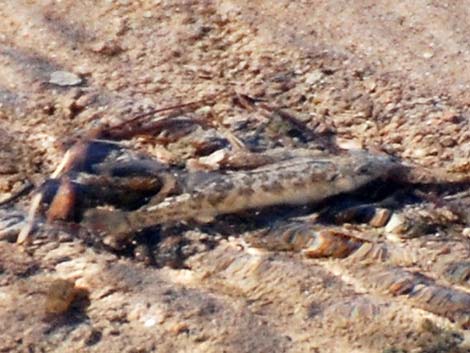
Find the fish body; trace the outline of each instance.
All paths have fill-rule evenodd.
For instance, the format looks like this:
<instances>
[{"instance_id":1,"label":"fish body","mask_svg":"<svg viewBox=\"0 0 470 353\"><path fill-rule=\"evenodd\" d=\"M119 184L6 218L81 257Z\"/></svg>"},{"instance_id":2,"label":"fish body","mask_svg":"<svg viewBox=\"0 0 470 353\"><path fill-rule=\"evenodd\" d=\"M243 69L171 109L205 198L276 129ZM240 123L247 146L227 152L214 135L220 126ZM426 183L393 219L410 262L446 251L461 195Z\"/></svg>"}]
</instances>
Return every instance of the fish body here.
<instances>
[{"instance_id":1,"label":"fish body","mask_svg":"<svg viewBox=\"0 0 470 353\"><path fill-rule=\"evenodd\" d=\"M201 222L209 222L219 215L279 205L301 205L318 202L335 195L353 191L370 182L387 175L396 163L388 156L376 155L363 151L353 151L340 155L316 156L301 156L291 158L250 170L216 172L198 173L197 182L188 183L181 193L166 198L157 204L145 206L135 211L128 211L93 209L86 212L83 224L106 234L105 241L108 245L115 246L132 238L132 234L147 227L190 220ZM186 177L187 180L194 179L190 172Z\"/></svg>"}]
</instances>

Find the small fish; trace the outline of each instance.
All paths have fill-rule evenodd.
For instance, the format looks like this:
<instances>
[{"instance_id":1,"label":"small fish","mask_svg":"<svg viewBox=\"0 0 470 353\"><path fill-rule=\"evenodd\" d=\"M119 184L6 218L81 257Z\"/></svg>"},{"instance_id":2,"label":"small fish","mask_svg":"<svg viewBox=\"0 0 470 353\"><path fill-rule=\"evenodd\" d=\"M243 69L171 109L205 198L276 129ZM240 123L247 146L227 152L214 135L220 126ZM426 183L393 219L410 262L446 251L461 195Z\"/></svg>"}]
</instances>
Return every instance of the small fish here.
<instances>
[{"instance_id":1,"label":"small fish","mask_svg":"<svg viewBox=\"0 0 470 353\"><path fill-rule=\"evenodd\" d=\"M83 222L85 226L105 235L104 242L113 247L120 247L122 243L129 242L137 231L155 225L191 220L203 223L209 222L219 215L278 205L301 205L318 202L335 195L353 191L366 184L381 177L385 177L397 164L390 156L376 155L363 151L351 151L342 155L314 156L299 156L250 170L219 172L209 172L205 175L198 174L199 181L188 187L180 194L166 198L159 203L128 212L116 210L92 209L85 213ZM189 172L186 179L195 179Z\"/></svg>"}]
</instances>

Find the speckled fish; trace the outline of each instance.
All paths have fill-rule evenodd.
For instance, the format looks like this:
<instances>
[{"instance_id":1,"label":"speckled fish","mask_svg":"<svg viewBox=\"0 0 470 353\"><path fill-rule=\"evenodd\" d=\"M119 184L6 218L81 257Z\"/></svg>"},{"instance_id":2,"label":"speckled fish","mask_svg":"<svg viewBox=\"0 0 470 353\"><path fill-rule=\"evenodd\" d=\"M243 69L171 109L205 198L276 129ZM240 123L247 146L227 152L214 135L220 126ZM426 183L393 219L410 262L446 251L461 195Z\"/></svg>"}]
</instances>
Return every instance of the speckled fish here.
<instances>
[{"instance_id":1,"label":"speckled fish","mask_svg":"<svg viewBox=\"0 0 470 353\"><path fill-rule=\"evenodd\" d=\"M124 242L129 241L133 233L149 226L189 220L208 222L218 215L234 213L246 210L278 205L300 205L318 202L328 197L354 190L376 179L386 175L397 165L389 156L374 155L364 151L352 151L341 155L331 156L299 156L247 171L238 171L199 173L196 178L194 173L189 173L183 178L188 181L181 184L185 185L181 194L165 198L162 202L149 206L145 206L135 211L127 212L114 210L92 209L85 213L83 225L106 235L104 240L106 244L115 247Z\"/></svg>"}]
</instances>

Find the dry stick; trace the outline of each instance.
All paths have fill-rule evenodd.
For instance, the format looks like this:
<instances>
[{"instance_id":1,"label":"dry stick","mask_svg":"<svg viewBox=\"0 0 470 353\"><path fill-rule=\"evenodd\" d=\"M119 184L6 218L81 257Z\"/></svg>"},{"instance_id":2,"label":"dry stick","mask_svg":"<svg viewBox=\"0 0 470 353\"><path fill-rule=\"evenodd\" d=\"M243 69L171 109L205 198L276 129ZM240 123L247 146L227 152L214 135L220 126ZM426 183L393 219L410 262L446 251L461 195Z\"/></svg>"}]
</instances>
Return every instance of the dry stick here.
<instances>
[{"instance_id":1,"label":"dry stick","mask_svg":"<svg viewBox=\"0 0 470 353\"><path fill-rule=\"evenodd\" d=\"M468 197L470 197L470 190L467 190L460 192L450 195L444 196L444 200L454 200L463 198Z\"/></svg>"},{"instance_id":2,"label":"dry stick","mask_svg":"<svg viewBox=\"0 0 470 353\"><path fill-rule=\"evenodd\" d=\"M152 110L135 116L131 119L121 123L115 126L111 127L111 129L117 129L129 123L131 123L143 118L162 112L187 107L193 105L207 102L207 100L198 100L200 101L195 101L176 105L157 109Z\"/></svg>"},{"instance_id":3,"label":"dry stick","mask_svg":"<svg viewBox=\"0 0 470 353\"><path fill-rule=\"evenodd\" d=\"M317 140L319 144L323 147L327 149L331 152L338 153L341 149L333 139L332 140L331 134L327 133L316 132L292 113L283 109L278 107L274 107L266 103L260 101L259 103L255 102L254 104L258 107L262 109L261 114L269 119L273 119L273 114L275 114L283 120L286 121L293 126L303 133L309 139L313 140Z\"/></svg>"},{"instance_id":4,"label":"dry stick","mask_svg":"<svg viewBox=\"0 0 470 353\"><path fill-rule=\"evenodd\" d=\"M171 120L172 119L168 117L164 117L145 125L140 126L142 127L130 129L112 133L112 137L111 138L119 140L124 139L138 135L143 135L151 133L154 134L160 130L166 128L164 127L169 127L176 122ZM202 119L189 119L190 123L202 124Z\"/></svg>"},{"instance_id":5,"label":"dry stick","mask_svg":"<svg viewBox=\"0 0 470 353\"><path fill-rule=\"evenodd\" d=\"M105 132L105 126L101 126L96 128L91 128L85 136L85 139L98 139L100 138L119 139L127 136L127 134L122 131L119 133L112 132L120 129L124 130L127 128L132 135L132 125L129 127L126 125L137 123L141 119L148 117L157 113L181 108L205 102L207 102L207 99L177 105L151 110L151 111L139 114L130 119L116 125L112 126L108 126Z\"/></svg>"},{"instance_id":6,"label":"dry stick","mask_svg":"<svg viewBox=\"0 0 470 353\"><path fill-rule=\"evenodd\" d=\"M126 125L133 124L144 118L146 118L155 114L158 113L171 110L174 110L194 105L208 102L208 98L200 100L176 105L162 108L156 109L137 115L132 118L114 126L109 127L108 131L112 138L113 134L113 131L121 129L125 129ZM126 135L122 132L116 134L117 136L122 135Z\"/></svg>"},{"instance_id":7,"label":"dry stick","mask_svg":"<svg viewBox=\"0 0 470 353\"><path fill-rule=\"evenodd\" d=\"M17 200L17 199L31 191L34 187L34 186L28 179L23 186L15 193L9 197L4 200L0 202L0 207L3 207L8 205Z\"/></svg>"},{"instance_id":8,"label":"dry stick","mask_svg":"<svg viewBox=\"0 0 470 353\"><path fill-rule=\"evenodd\" d=\"M221 134L226 138L229 143L234 149L236 151L244 152L248 152L248 149L243 142L237 137L221 123L220 119L212 114L211 113L212 118L209 119L210 121L217 130L220 130ZM248 100L252 98L235 92L235 95L238 99L243 100L241 107L247 109L249 104ZM213 97L216 98L220 98L225 96L226 97L232 94L230 91L224 93L220 92Z\"/></svg>"},{"instance_id":9,"label":"dry stick","mask_svg":"<svg viewBox=\"0 0 470 353\"><path fill-rule=\"evenodd\" d=\"M254 111L258 102L265 102L265 100L252 97L245 94L240 93L236 92L235 94L236 96L234 100L234 104L235 104L246 110L250 111Z\"/></svg>"},{"instance_id":10,"label":"dry stick","mask_svg":"<svg viewBox=\"0 0 470 353\"><path fill-rule=\"evenodd\" d=\"M282 109L273 107L264 103L259 104L260 109L261 108L270 113L268 114L264 114L266 117L271 118L272 114L276 114L282 119L288 122L301 131L307 134L309 138L313 139L315 137L315 133L304 123L302 122L296 117L292 114Z\"/></svg>"},{"instance_id":11,"label":"dry stick","mask_svg":"<svg viewBox=\"0 0 470 353\"><path fill-rule=\"evenodd\" d=\"M38 193L33 197L28 214L26 224L21 230L18 236L17 241L18 244L23 244L28 240L31 233L34 227L36 215L40 207L43 195L42 193Z\"/></svg>"},{"instance_id":12,"label":"dry stick","mask_svg":"<svg viewBox=\"0 0 470 353\"><path fill-rule=\"evenodd\" d=\"M119 127L128 123L128 122L132 122L143 117L146 117L153 114L161 112L180 108L200 103L208 101L206 100L200 100L198 101L194 101L192 102L179 104L151 110L152 111L142 113L135 116L129 120L121 123L121 124L116 125L116 127ZM90 119L85 121L88 122L92 120Z\"/></svg>"}]
</instances>

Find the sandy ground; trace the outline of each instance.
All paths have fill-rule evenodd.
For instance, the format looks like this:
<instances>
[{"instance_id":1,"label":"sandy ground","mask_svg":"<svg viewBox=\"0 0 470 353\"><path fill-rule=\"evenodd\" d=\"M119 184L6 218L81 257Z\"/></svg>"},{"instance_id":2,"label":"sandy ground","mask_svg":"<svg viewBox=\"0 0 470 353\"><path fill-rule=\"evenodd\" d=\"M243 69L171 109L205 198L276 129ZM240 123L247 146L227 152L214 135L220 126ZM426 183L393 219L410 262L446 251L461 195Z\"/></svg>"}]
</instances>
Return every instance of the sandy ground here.
<instances>
[{"instance_id":1,"label":"sandy ground","mask_svg":"<svg viewBox=\"0 0 470 353\"><path fill-rule=\"evenodd\" d=\"M469 73L470 49L469 1L342 1L245 1L241 0L183 1L72 1L35 1L5 0L0 8L0 197L7 198L29 180L38 185L57 167L67 141L102 123L117 124L143 111L198 100L207 100L195 113L215 120L229 129L248 116L232 100L236 93L250 95L296 113L317 133L326 128L334 133L340 145L383 151L424 166L464 172L470 171ZM7 240L0 241L0 352L465 352L470 342L465 325L405 295L381 291L379 274L395 265L373 260L370 268L356 265L354 259L305 260L298 254L251 251L242 246L237 236L222 240L214 249L189 257L186 269L156 268L87 245L61 230L51 239L40 239L26 250ZM438 283L464 295L470 290L467 276L456 284L442 277L441 267L468 259L468 232L441 242L426 237L402 241L400 246L419 259L402 268L421 271ZM63 278L88 291L88 299L78 300L77 307L60 315L51 315L52 282ZM53 76L59 70L74 74L64 77ZM442 300L443 307L453 300L450 294ZM23 210L28 199L15 206ZM457 309L467 315L468 306Z\"/></svg>"}]
</instances>

